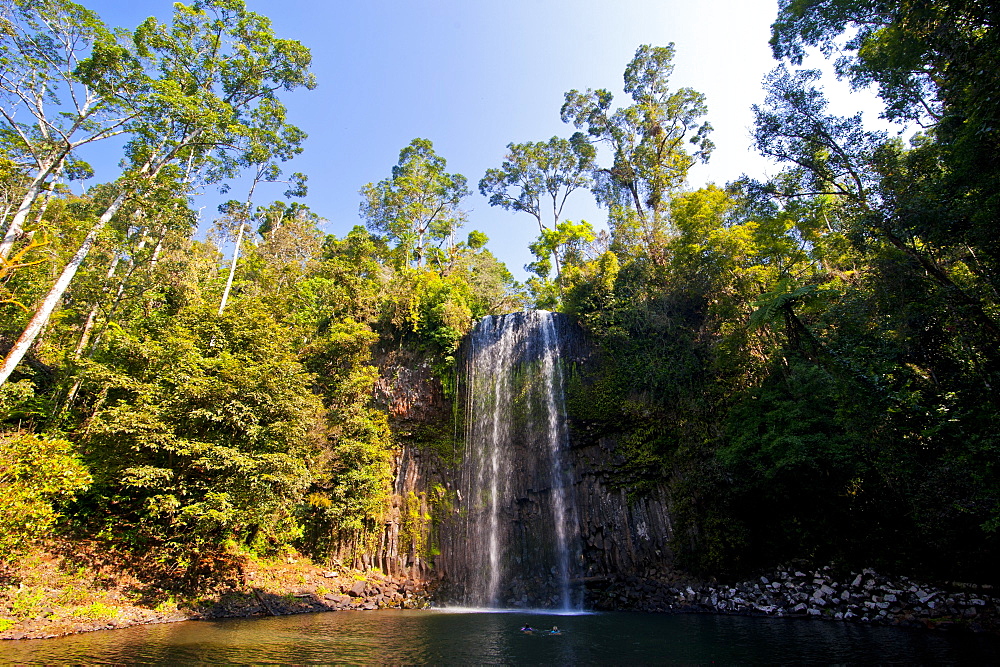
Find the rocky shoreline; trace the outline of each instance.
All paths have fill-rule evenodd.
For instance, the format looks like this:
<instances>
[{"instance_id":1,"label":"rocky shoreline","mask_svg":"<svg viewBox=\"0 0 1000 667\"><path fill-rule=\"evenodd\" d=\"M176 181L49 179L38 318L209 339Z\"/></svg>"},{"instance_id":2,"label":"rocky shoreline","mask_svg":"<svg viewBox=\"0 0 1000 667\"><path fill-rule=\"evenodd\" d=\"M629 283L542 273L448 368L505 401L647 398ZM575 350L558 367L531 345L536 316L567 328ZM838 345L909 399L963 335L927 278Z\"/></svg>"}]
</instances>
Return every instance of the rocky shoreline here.
<instances>
[{"instance_id":1,"label":"rocky shoreline","mask_svg":"<svg viewBox=\"0 0 1000 667\"><path fill-rule=\"evenodd\" d=\"M965 584L927 585L903 576L883 576L871 569L838 574L828 566L817 569L780 568L755 579L729 584L699 581L665 570L642 576L625 576L576 582L586 586L586 607L599 611L635 611L669 613L710 613L796 618L982 632L1000 633L1000 601L989 587ZM306 574L299 585L275 586L253 581L252 572L245 585L210 598L187 602L171 608L145 608L118 600L102 618L91 617L92 606L85 609L44 609L32 618L26 618L0 632L0 639L26 639L49 638L89 631L191 620L284 615L327 611L397 609L424 609L432 606L434 586L415 579L387 576L374 571L323 571L317 568Z\"/></svg>"},{"instance_id":2,"label":"rocky shoreline","mask_svg":"<svg viewBox=\"0 0 1000 667\"><path fill-rule=\"evenodd\" d=\"M217 598L182 604L172 609L162 606L152 609L125 603L121 599L101 607L102 613L95 618L94 605L78 608L47 607L34 617L21 620L4 629L0 634L2 640L45 639L91 631L126 628L140 625L227 618L276 616L327 611L428 608L431 604L430 589L425 583L411 579L390 577L375 573L345 575L332 572L325 572L320 575L308 578L305 584L277 592L272 588L262 588L251 585L222 593Z\"/></svg>"},{"instance_id":3,"label":"rocky shoreline","mask_svg":"<svg viewBox=\"0 0 1000 667\"><path fill-rule=\"evenodd\" d=\"M598 610L630 610L656 612L697 612L782 617L794 617L888 625L899 625L936 629L963 629L980 632L1000 633L1000 600L992 592L992 587L958 583L939 586L926 585L904 576L883 576L871 569L836 576L830 565L817 569L781 568L754 579L731 584L687 581L669 576L615 578L588 592L589 605Z\"/></svg>"}]
</instances>

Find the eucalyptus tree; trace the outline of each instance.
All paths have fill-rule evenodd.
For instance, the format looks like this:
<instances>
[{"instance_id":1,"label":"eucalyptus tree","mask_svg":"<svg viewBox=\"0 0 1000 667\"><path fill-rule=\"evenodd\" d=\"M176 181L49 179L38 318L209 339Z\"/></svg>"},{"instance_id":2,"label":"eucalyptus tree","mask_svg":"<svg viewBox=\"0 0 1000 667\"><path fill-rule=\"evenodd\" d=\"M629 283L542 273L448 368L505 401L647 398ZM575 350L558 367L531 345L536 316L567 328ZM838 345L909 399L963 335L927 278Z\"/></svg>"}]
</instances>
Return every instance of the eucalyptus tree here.
<instances>
[{"instance_id":1,"label":"eucalyptus tree","mask_svg":"<svg viewBox=\"0 0 1000 667\"><path fill-rule=\"evenodd\" d=\"M878 192L878 173L871 168L877 151L887 138L885 133L866 130L860 112L846 119L829 114L827 101L817 83L822 74L817 70L789 70L781 65L766 77L764 83L767 94L764 104L752 106L755 116L754 142L758 151L786 166L785 177L769 186L781 199L821 195L836 196L860 213L874 205Z\"/></svg>"},{"instance_id":2,"label":"eucalyptus tree","mask_svg":"<svg viewBox=\"0 0 1000 667\"><path fill-rule=\"evenodd\" d=\"M255 253L260 260L259 278L255 279L271 299L282 304L289 304L289 310L296 308L290 302L299 282L311 279L320 269L325 234L320 229L327 221L303 204L297 202L287 203L279 200L256 208L256 219L262 222L258 230L262 240Z\"/></svg>"},{"instance_id":3,"label":"eucalyptus tree","mask_svg":"<svg viewBox=\"0 0 1000 667\"><path fill-rule=\"evenodd\" d=\"M81 147L122 133L139 112L136 95L143 81L138 61L120 40L122 36L108 29L94 12L67 0L3 0L0 8L0 118L26 169L27 177L23 193L0 243L0 259L8 257L33 206L51 181L65 169L73 152Z\"/></svg>"},{"instance_id":4,"label":"eucalyptus tree","mask_svg":"<svg viewBox=\"0 0 1000 667\"><path fill-rule=\"evenodd\" d=\"M823 205L862 258L862 269L844 281L830 280L826 286L791 284L762 295L753 323L784 314L790 346L834 380L838 411L852 417L845 431L858 434L867 471L857 475L866 493L882 497L877 515L881 523L912 523L911 538L923 550L920 558L955 569L954 552L974 553L958 567L995 562L1000 480L987 462L995 439L998 402L993 389L1000 374L998 302L1000 246L996 231L1000 186L1000 100L997 96L1000 44L996 8L989 3L960 0L890 2L882 0L822 0L815 2L781 1L771 43L775 56L797 67L812 46L833 58L837 72L856 88L873 87L882 100L884 118L920 125L921 131L908 143L863 131L860 119L830 116L812 73L780 68L768 78L769 98L757 111L757 146L784 164L783 173L760 189L782 203L783 213L802 202L807 206ZM766 412L748 401L748 412L735 415L734 423L748 422L746 450L772 451L748 416ZM836 296L822 312L820 295ZM853 523L850 532L866 532Z\"/></svg>"},{"instance_id":5,"label":"eucalyptus tree","mask_svg":"<svg viewBox=\"0 0 1000 667\"><path fill-rule=\"evenodd\" d=\"M224 177L239 169L239 160L251 139L254 117L285 113L276 92L316 85L309 68L311 55L298 41L275 38L268 18L248 11L241 0L201 0L189 6L177 2L170 26L150 17L133 34L137 57L145 64L146 79L140 96L142 115L128 126L133 137L126 148L128 166L116 185L117 192L62 272L0 367L0 384L5 381L38 335L101 233L130 197L150 185L164 172L180 172L184 163L207 174L208 179Z\"/></svg>"},{"instance_id":6,"label":"eucalyptus tree","mask_svg":"<svg viewBox=\"0 0 1000 667\"><path fill-rule=\"evenodd\" d=\"M479 192L490 199L490 206L499 206L504 209L528 213L536 219L540 234L557 230L567 198L574 190L590 187L596 153L588 143L574 142L553 136L548 142L510 143L502 167L489 169L479 183ZM561 262L558 243L550 248L557 278L561 275ZM551 213L547 211L548 200L551 200Z\"/></svg>"},{"instance_id":7,"label":"eucalyptus tree","mask_svg":"<svg viewBox=\"0 0 1000 667\"><path fill-rule=\"evenodd\" d=\"M982 126L999 103L992 94L1000 84L1000 30L996 18L996 8L987 3L964 0L919 0L904 2L888 0L823 0L812 2L781 0L770 43L775 58L800 66L809 48L817 47L828 57L836 53L836 72L858 88L876 85L878 94L886 104L885 114L887 118L919 121L925 126L937 124L961 108L967 130L987 130L979 139L997 140L997 131Z\"/></svg>"},{"instance_id":8,"label":"eucalyptus tree","mask_svg":"<svg viewBox=\"0 0 1000 667\"><path fill-rule=\"evenodd\" d=\"M392 170L392 176L377 183L368 183L360 190L363 200L360 206L360 215L372 231L386 235L388 239L395 242L402 253L405 262L414 261L417 267L423 267L429 243L454 245L454 233L465 221L465 214L459 206L462 199L469 195L466 178L460 174L446 173L446 159L434 153L432 142L426 139L416 138L400 152L398 163Z\"/></svg>"},{"instance_id":9,"label":"eucalyptus tree","mask_svg":"<svg viewBox=\"0 0 1000 667\"><path fill-rule=\"evenodd\" d=\"M707 161L715 145L708 137L712 127L701 119L707 112L704 95L690 88L669 89L669 79L673 71L674 45L662 47L641 45L624 71L624 89L632 98L632 105L612 110L613 95L605 89L567 92L561 111L562 120L586 131L575 133L571 139L574 143L603 143L611 150L611 163L595 168L595 195L599 203L609 208L612 231L619 246L640 242L653 262L664 262L663 246L669 235L669 196L684 184L689 170L698 160ZM685 144L690 144L693 149L690 153Z\"/></svg>"},{"instance_id":10,"label":"eucalyptus tree","mask_svg":"<svg viewBox=\"0 0 1000 667\"><path fill-rule=\"evenodd\" d=\"M284 192L285 197L306 196L306 177L300 173L293 174L291 179L281 180L282 172L277 163L289 160L302 151L301 143L307 135L298 128L284 123L284 109L273 108L262 114L256 114L255 122L248 133L248 145L237 161L239 165L252 168L253 174L245 203L232 200L218 207L224 215L220 221L232 235L232 225L236 226L233 254L228 277L220 302L218 314L223 314L232 285L245 229L253 216L253 198L259 184L280 182L290 184L290 188Z\"/></svg>"}]
</instances>

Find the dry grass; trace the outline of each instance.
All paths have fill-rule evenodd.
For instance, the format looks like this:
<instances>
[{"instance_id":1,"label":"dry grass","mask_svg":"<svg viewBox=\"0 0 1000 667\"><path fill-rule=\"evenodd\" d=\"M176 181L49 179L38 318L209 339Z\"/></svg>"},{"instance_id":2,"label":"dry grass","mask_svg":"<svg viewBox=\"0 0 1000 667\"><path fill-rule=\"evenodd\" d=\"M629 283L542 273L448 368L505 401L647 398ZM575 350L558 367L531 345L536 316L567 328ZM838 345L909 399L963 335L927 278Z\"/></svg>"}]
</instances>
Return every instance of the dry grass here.
<instances>
[{"instance_id":1,"label":"dry grass","mask_svg":"<svg viewBox=\"0 0 1000 667\"><path fill-rule=\"evenodd\" d=\"M281 597L309 594L322 595L341 586L340 578L325 578L323 570L306 558L295 556L272 560L259 559L247 554L216 553L206 554L183 566L151 551L141 554L124 551L110 544L93 541L54 540L37 547L16 562L0 568L0 638L49 637L87 630L177 620L215 615L215 609L236 598L252 599L254 592ZM360 573L344 570L343 581L353 582ZM230 604L217 615L240 614Z\"/></svg>"}]
</instances>

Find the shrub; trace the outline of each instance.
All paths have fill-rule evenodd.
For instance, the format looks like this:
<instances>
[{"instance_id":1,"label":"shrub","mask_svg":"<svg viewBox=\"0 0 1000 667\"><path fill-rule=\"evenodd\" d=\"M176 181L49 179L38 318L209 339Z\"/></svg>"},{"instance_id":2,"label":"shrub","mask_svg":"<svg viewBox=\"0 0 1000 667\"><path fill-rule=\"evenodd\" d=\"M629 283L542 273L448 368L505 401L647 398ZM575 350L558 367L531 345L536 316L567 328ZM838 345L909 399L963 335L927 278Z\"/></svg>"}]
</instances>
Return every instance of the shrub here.
<instances>
[{"instance_id":1,"label":"shrub","mask_svg":"<svg viewBox=\"0 0 1000 667\"><path fill-rule=\"evenodd\" d=\"M0 497L0 562L8 561L21 552L31 541L47 536L58 515L53 506L53 501L69 499L75 492L84 488L91 483L90 474L76 455L71 444L67 440L49 439L24 432L0 433L0 488L4 489Z\"/></svg>"}]
</instances>

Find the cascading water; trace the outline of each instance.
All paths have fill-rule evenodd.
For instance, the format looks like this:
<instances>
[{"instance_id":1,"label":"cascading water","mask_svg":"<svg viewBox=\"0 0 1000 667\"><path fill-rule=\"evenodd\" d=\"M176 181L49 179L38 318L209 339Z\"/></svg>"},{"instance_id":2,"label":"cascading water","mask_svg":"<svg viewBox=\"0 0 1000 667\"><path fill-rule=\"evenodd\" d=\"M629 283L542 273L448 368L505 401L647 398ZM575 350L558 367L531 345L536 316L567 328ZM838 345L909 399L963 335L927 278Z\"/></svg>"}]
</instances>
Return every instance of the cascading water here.
<instances>
[{"instance_id":1,"label":"cascading water","mask_svg":"<svg viewBox=\"0 0 1000 667\"><path fill-rule=\"evenodd\" d=\"M565 450L569 443L564 407L564 382L560 352L561 333L568 325L563 317L543 310L483 318L467 341L465 402L466 442L460 486L460 512L450 556L449 590L454 601L468 606L489 607L512 606L574 610L580 608L580 595L574 595L571 580L577 575L581 554L575 511L568 492Z\"/></svg>"}]
</instances>

